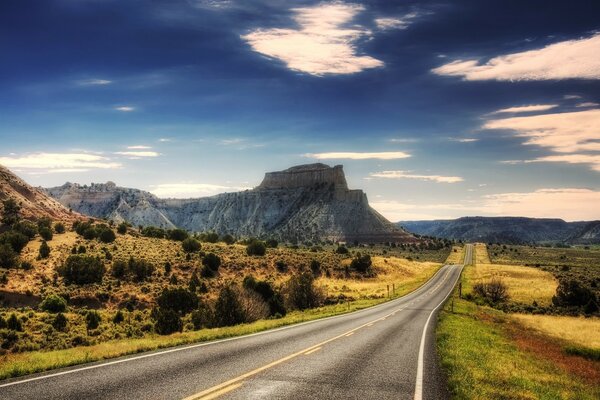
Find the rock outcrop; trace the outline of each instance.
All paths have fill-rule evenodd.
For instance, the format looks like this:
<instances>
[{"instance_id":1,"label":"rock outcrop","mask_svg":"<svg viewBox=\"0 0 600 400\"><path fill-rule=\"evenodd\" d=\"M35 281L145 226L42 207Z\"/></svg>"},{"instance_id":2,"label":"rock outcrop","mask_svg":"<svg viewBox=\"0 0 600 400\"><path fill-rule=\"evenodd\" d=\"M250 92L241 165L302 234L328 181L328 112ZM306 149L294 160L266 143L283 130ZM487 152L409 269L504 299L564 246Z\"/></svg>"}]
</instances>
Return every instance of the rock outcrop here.
<instances>
[{"instance_id":1,"label":"rock outcrop","mask_svg":"<svg viewBox=\"0 0 600 400\"><path fill-rule=\"evenodd\" d=\"M168 228L179 227L195 232L212 231L222 234L228 233L243 237L274 237L284 240L321 240L375 242L391 241L398 242L415 240L413 236L396 227L369 206L366 195L360 190L348 189L342 166L329 167L323 164L312 164L293 167L283 171L267 173L262 183L256 189L195 199L160 199L150 193L139 190L118 187L112 183L85 185L72 184L68 183L60 187L47 189L49 194L66 206L92 216L120 221L128 221L134 225L157 226Z\"/></svg>"},{"instance_id":2,"label":"rock outcrop","mask_svg":"<svg viewBox=\"0 0 600 400\"><path fill-rule=\"evenodd\" d=\"M80 214L71 211L64 206L59 202L52 198L42 189L32 187L5 167L0 166L0 202L9 199L14 199L21 208L20 214L23 218L32 220L47 217L53 220L66 222L73 221L78 218L83 218ZM1 202L0 204L0 216L3 212Z\"/></svg>"}]
</instances>

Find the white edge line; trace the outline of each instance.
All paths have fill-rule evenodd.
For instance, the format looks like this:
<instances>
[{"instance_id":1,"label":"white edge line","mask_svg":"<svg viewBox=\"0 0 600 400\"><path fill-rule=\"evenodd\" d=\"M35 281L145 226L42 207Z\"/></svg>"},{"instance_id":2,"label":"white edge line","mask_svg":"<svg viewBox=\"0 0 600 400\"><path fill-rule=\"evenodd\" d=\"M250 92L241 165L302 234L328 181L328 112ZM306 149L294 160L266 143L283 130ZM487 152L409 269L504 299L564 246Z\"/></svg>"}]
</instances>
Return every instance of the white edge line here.
<instances>
[{"instance_id":1,"label":"white edge line","mask_svg":"<svg viewBox=\"0 0 600 400\"><path fill-rule=\"evenodd\" d=\"M88 370L99 368L142 359L171 353L201 347L217 344L230 341L243 339L247 338L271 333L319 322L344 317L353 314L368 311L400 301L414 295L423 290L430 282L434 280L447 265L443 265L432 277L415 290L405 295L389 301L363 309L328 317L298 323L250 334L200 343L182 346L160 351L151 351L150 353L107 362L103 362L99 359L100 364L97 364L39 376L29 378L6 383L0 384L0 388L36 381Z\"/></svg>"},{"instance_id":2,"label":"white edge line","mask_svg":"<svg viewBox=\"0 0 600 400\"><path fill-rule=\"evenodd\" d=\"M424 359L424 350L427 331L430 320L433 315L446 301L454 291L456 284L460 278L461 274L459 273L450 291L440 303L431 311L425 324L423 330L419 350L417 370L417 374L416 378L414 400L422 400L423 379Z\"/></svg>"}]
</instances>

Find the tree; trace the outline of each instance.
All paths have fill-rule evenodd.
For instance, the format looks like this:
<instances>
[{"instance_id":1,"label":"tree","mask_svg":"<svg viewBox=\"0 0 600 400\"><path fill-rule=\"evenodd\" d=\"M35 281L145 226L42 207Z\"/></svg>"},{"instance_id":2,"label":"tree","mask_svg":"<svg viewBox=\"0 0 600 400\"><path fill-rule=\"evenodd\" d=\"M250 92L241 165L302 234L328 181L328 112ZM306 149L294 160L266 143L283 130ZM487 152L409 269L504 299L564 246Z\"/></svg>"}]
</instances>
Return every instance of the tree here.
<instances>
[{"instance_id":1,"label":"tree","mask_svg":"<svg viewBox=\"0 0 600 400\"><path fill-rule=\"evenodd\" d=\"M155 329L157 333L163 335L167 335L176 332L181 332L183 328L183 324L181 318L178 313L172 310L168 309L156 309L154 313L156 321L155 325Z\"/></svg>"},{"instance_id":2,"label":"tree","mask_svg":"<svg viewBox=\"0 0 600 400\"><path fill-rule=\"evenodd\" d=\"M153 273L155 268L153 264L148 261L144 260L138 260L132 257L130 257L128 264L128 272L133 275L136 281L142 281L150 277Z\"/></svg>"},{"instance_id":3,"label":"tree","mask_svg":"<svg viewBox=\"0 0 600 400\"><path fill-rule=\"evenodd\" d=\"M5 268L13 268L16 266L18 259L18 254L9 245L0 243L0 267Z\"/></svg>"},{"instance_id":4,"label":"tree","mask_svg":"<svg viewBox=\"0 0 600 400\"><path fill-rule=\"evenodd\" d=\"M588 288L584 286L578 281L573 279L560 281L556 291L556 295L552 299L553 304L557 306L575 306L579 307L587 305L591 301L595 301L597 296Z\"/></svg>"},{"instance_id":5,"label":"tree","mask_svg":"<svg viewBox=\"0 0 600 400\"><path fill-rule=\"evenodd\" d=\"M208 253L203 257L202 262L203 265L209 268L214 272L217 272L221 264L221 260L220 257L213 253Z\"/></svg>"},{"instance_id":6,"label":"tree","mask_svg":"<svg viewBox=\"0 0 600 400\"><path fill-rule=\"evenodd\" d=\"M123 222L119 224L117 228L117 232L122 235L127 233L128 225L124 222Z\"/></svg>"},{"instance_id":7,"label":"tree","mask_svg":"<svg viewBox=\"0 0 600 400\"><path fill-rule=\"evenodd\" d=\"M65 299L58 295L54 294L51 294L45 298L40 304L40 309L52 313L58 313L66 311L67 307L67 303Z\"/></svg>"},{"instance_id":8,"label":"tree","mask_svg":"<svg viewBox=\"0 0 600 400\"><path fill-rule=\"evenodd\" d=\"M3 201L3 213L1 221L4 225L11 226L15 225L20 219L20 212L21 208L14 199L8 199Z\"/></svg>"},{"instance_id":9,"label":"tree","mask_svg":"<svg viewBox=\"0 0 600 400\"><path fill-rule=\"evenodd\" d=\"M238 294L232 285L227 285L221 289L215 305L215 321L217 326L231 326L245 322L245 315L243 307Z\"/></svg>"},{"instance_id":10,"label":"tree","mask_svg":"<svg viewBox=\"0 0 600 400\"><path fill-rule=\"evenodd\" d=\"M473 285L473 291L482 298L492 304L496 304L498 303L505 302L509 299L508 288L500 279L496 278L492 278L489 282L479 282Z\"/></svg>"},{"instance_id":11,"label":"tree","mask_svg":"<svg viewBox=\"0 0 600 400\"><path fill-rule=\"evenodd\" d=\"M270 238L272 239L267 239L265 243L266 247L271 248L277 248L279 243L278 242L276 239Z\"/></svg>"},{"instance_id":12,"label":"tree","mask_svg":"<svg viewBox=\"0 0 600 400\"><path fill-rule=\"evenodd\" d=\"M107 227L101 229L98 237L101 242L106 243L111 243L115 241L116 240L116 236L114 232L111 228Z\"/></svg>"},{"instance_id":13,"label":"tree","mask_svg":"<svg viewBox=\"0 0 600 400\"><path fill-rule=\"evenodd\" d=\"M49 257L51 249L50 248L45 240L43 240L40 246L39 251L39 255L40 259L45 259Z\"/></svg>"},{"instance_id":14,"label":"tree","mask_svg":"<svg viewBox=\"0 0 600 400\"><path fill-rule=\"evenodd\" d=\"M188 232L182 229L173 229L168 232L168 238L171 240L178 241L182 241L188 238L189 236Z\"/></svg>"},{"instance_id":15,"label":"tree","mask_svg":"<svg viewBox=\"0 0 600 400\"><path fill-rule=\"evenodd\" d=\"M182 249L187 253L193 253L197 252L201 250L201 245L199 241L193 238L189 238L182 241Z\"/></svg>"},{"instance_id":16,"label":"tree","mask_svg":"<svg viewBox=\"0 0 600 400\"><path fill-rule=\"evenodd\" d=\"M152 226L147 226L149 227L144 227L141 232L143 236L155 238L165 238L166 234L165 230L164 229Z\"/></svg>"},{"instance_id":17,"label":"tree","mask_svg":"<svg viewBox=\"0 0 600 400\"><path fill-rule=\"evenodd\" d=\"M54 225L54 230L57 234L61 234L65 233L66 229L64 224L60 222L59 222Z\"/></svg>"},{"instance_id":18,"label":"tree","mask_svg":"<svg viewBox=\"0 0 600 400\"><path fill-rule=\"evenodd\" d=\"M318 289L314 286L314 275L309 271L303 271L291 277L286 284L287 300L289 304L292 308L296 308L302 310L318 306L321 302L322 296Z\"/></svg>"},{"instance_id":19,"label":"tree","mask_svg":"<svg viewBox=\"0 0 600 400\"><path fill-rule=\"evenodd\" d=\"M67 259L64 265L58 268L59 274L64 277L66 281L70 283L81 284L97 283L101 282L105 269L103 264L100 259L95 257L82 255L70 255Z\"/></svg>"},{"instance_id":20,"label":"tree","mask_svg":"<svg viewBox=\"0 0 600 400\"><path fill-rule=\"evenodd\" d=\"M321 264L320 262L316 260L312 260L310 264L310 268L312 272L315 277L321 275Z\"/></svg>"},{"instance_id":21,"label":"tree","mask_svg":"<svg viewBox=\"0 0 600 400\"><path fill-rule=\"evenodd\" d=\"M162 310L168 309L175 311L180 314L184 315L190 312L198 306L198 299L196 295L190 291L180 287L175 288L165 288L157 299L157 303Z\"/></svg>"},{"instance_id":22,"label":"tree","mask_svg":"<svg viewBox=\"0 0 600 400\"><path fill-rule=\"evenodd\" d=\"M13 231L8 231L0 234L0 244L6 244L10 246L16 253L20 253L30 240L29 237L19 232Z\"/></svg>"},{"instance_id":23,"label":"tree","mask_svg":"<svg viewBox=\"0 0 600 400\"><path fill-rule=\"evenodd\" d=\"M219 240L219 236L217 233L213 232L205 232L207 233L203 233L200 235L200 239L204 242L211 243L215 243Z\"/></svg>"},{"instance_id":24,"label":"tree","mask_svg":"<svg viewBox=\"0 0 600 400\"><path fill-rule=\"evenodd\" d=\"M235 239L232 235L228 234L225 234L221 239L225 244L230 245L234 244L235 243Z\"/></svg>"},{"instance_id":25,"label":"tree","mask_svg":"<svg viewBox=\"0 0 600 400\"><path fill-rule=\"evenodd\" d=\"M348 254L349 252L348 248L346 248L346 247L342 245L337 247L336 252L338 254Z\"/></svg>"},{"instance_id":26,"label":"tree","mask_svg":"<svg viewBox=\"0 0 600 400\"><path fill-rule=\"evenodd\" d=\"M92 311L88 311L85 318L86 322L86 327L88 331L88 335L89 334L89 330L96 329L99 325L101 321L101 317L99 313L94 310L90 310Z\"/></svg>"},{"instance_id":27,"label":"tree","mask_svg":"<svg viewBox=\"0 0 600 400\"><path fill-rule=\"evenodd\" d=\"M361 273L365 273L370 272L372 264L372 261L370 255L366 254L364 256L359 253L358 252L356 256L352 261L350 267L355 270Z\"/></svg>"},{"instance_id":28,"label":"tree","mask_svg":"<svg viewBox=\"0 0 600 400\"><path fill-rule=\"evenodd\" d=\"M266 253L266 246L264 242L254 239L247 245L246 249L246 253L250 256L264 256Z\"/></svg>"},{"instance_id":29,"label":"tree","mask_svg":"<svg viewBox=\"0 0 600 400\"><path fill-rule=\"evenodd\" d=\"M10 330L19 331L23 331L22 322L16 315L15 313L12 313L6 321L7 328Z\"/></svg>"},{"instance_id":30,"label":"tree","mask_svg":"<svg viewBox=\"0 0 600 400\"><path fill-rule=\"evenodd\" d=\"M34 238L38 233L38 229L37 225L29 221L23 220L13 225L12 229L14 232L18 232L28 237L29 239L30 240Z\"/></svg>"}]
</instances>

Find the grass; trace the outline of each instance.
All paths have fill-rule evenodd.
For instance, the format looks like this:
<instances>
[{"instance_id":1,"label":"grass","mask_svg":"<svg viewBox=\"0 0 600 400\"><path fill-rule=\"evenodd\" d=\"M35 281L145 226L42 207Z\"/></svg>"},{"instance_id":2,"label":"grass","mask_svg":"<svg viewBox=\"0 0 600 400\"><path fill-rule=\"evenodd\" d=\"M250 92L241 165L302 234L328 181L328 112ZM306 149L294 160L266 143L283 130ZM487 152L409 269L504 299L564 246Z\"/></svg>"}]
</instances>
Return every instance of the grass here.
<instances>
[{"instance_id":1,"label":"grass","mask_svg":"<svg viewBox=\"0 0 600 400\"><path fill-rule=\"evenodd\" d=\"M463 246L453 246L452 250L448 256L445 262L447 264L458 264L462 263L464 255L464 250Z\"/></svg>"},{"instance_id":2,"label":"grass","mask_svg":"<svg viewBox=\"0 0 600 400\"><path fill-rule=\"evenodd\" d=\"M598 350L600 350L600 318L590 318L565 316L543 315L513 314L511 317L526 327L555 338L567 341L573 344Z\"/></svg>"}]
</instances>

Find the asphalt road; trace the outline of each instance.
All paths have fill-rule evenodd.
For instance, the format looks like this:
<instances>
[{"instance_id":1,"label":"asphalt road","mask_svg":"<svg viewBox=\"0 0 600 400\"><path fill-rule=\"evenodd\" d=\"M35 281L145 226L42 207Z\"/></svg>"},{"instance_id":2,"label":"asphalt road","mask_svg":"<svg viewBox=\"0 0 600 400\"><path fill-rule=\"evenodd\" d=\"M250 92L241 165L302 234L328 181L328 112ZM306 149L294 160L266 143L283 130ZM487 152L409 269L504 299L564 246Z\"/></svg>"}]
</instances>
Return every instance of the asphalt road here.
<instances>
[{"instance_id":1,"label":"asphalt road","mask_svg":"<svg viewBox=\"0 0 600 400\"><path fill-rule=\"evenodd\" d=\"M248 399L447 399L446 385L439 368L435 351L434 330L437 312L454 287L460 275L461 266L446 265L420 289L404 297L361 311L236 338L179 347L49 372L0 382L0 399L207 399L211 398ZM471 259L472 247L467 246L466 260Z\"/></svg>"}]
</instances>

